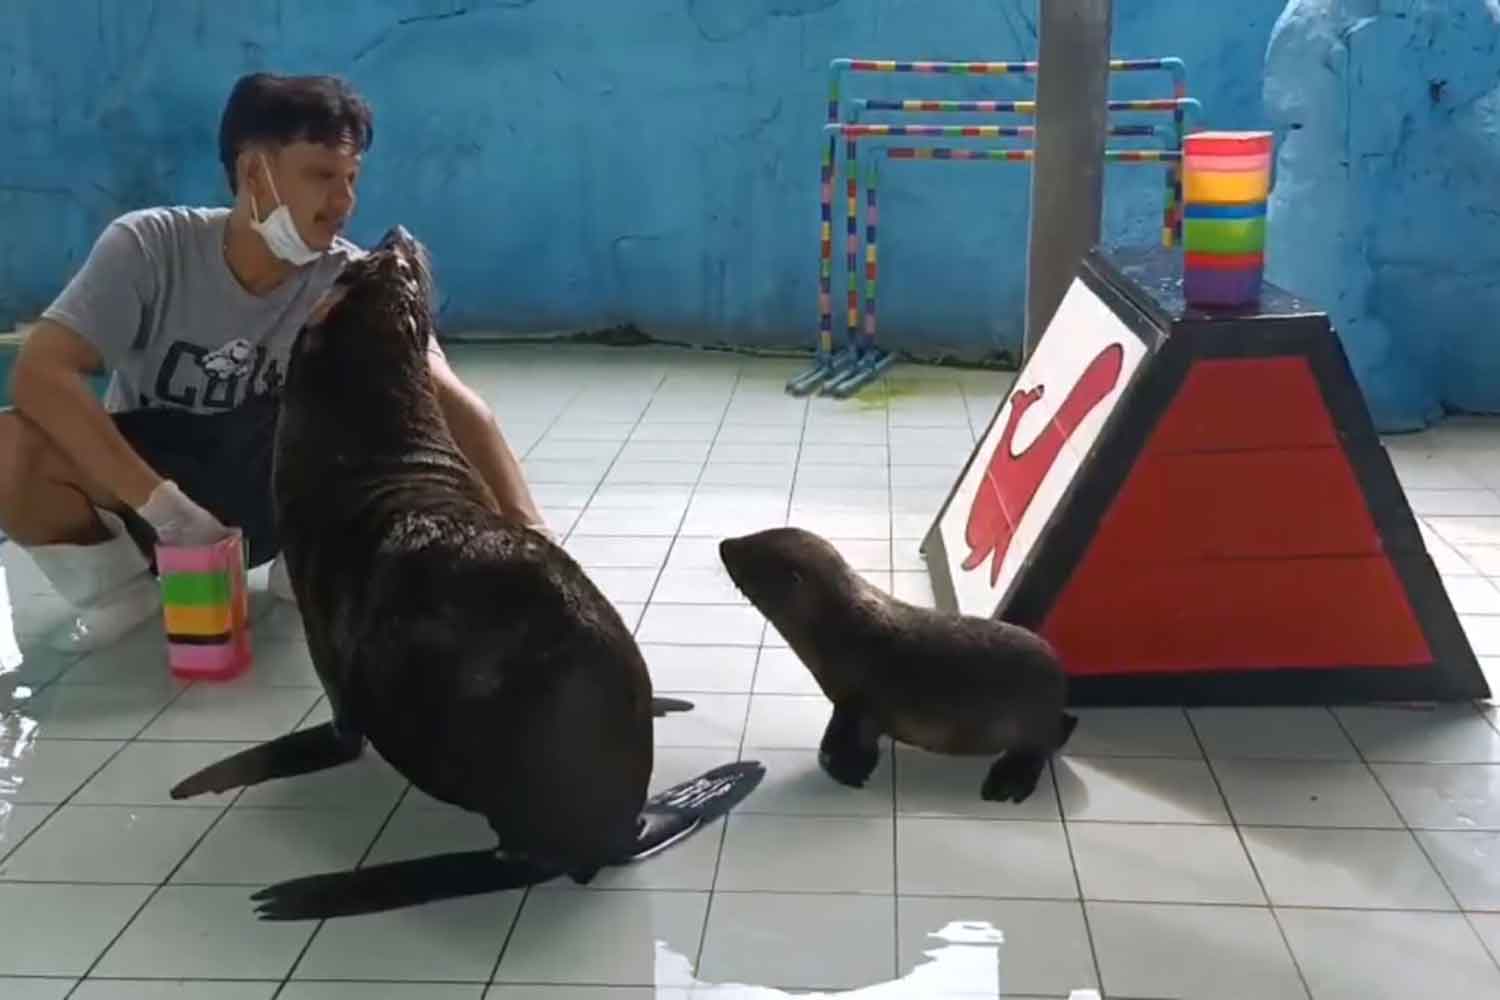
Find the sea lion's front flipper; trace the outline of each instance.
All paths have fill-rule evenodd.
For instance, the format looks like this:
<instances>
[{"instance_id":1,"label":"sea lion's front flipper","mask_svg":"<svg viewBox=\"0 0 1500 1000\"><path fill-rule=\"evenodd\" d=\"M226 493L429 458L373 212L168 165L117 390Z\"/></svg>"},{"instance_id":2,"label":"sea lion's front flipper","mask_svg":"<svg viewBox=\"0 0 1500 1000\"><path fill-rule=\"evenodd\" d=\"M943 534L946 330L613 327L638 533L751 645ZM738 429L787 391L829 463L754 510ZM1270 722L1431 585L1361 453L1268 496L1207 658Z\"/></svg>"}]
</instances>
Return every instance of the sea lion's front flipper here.
<instances>
[{"instance_id":1,"label":"sea lion's front flipper","mask_svg":"<svg viewBox=\"0 0 1500 1000\"><path fill-rule=\"evenodd\" d=\"M879 728L858 704L851 703L837 703L820 743L819 763L823 770L840 783L857 788L861 788L879 763Z\"/></svg>"},{"instance_id":2,"label":"sea lion's front flipper","mask_svg":"<svg viewBox=\"0 0 1500 1000\"><path fill-rule=\"evenodd\" d=\"M347 871L294 879L275 884L253 894L259 918L270 921L311 920L374 913L436 901L524 887L551 879L559 872L524 860L499 857L493 849L443 854Z\"/></svg>"},{"instance_id":3,"label":"sea lion's front flipper","mask_svg":"<svg viewBox=\"0 0 1500 1000\"><path fill-rule=\"evenodd\" d=\"M650 798L644 805L633 851L624 861L640 861L659 853L727 813L751 794L764 778L767 769L758 761L742 761L717 767L697 777L671 787Z\"/></svg>"},{"instance_id":4,"label":"sea lion's front flipper","mask_svg":"<svg viewBox=\"0 0 1500 1000\"><path fill-rule=\"evenodd\" d=\"M695 707L694 703L680 699L660 697L652 697L652 716L659 718L670 714L690 711Z\"/></svg>"},{"instance_id":5,"label":"sea lion's front flipper","mask_svg":"<svg viewBox=\"0 0 1500 1000\"><path fill-rule=\"evenodd\" d=\"M1009 801L1020 803L1031 795L1043 772L1050 754L1023 750L1010 750L997 760L990 770L982 786L981 795L984 800L1000 802Z\"/></svg>"},{"instance_id":6,"label":"sea lion's front flipper","mask_svg":"<svg viewBox=\"0 0 1500 1000\"><path fill-rule=\"evenodd\" d=\"M170 792L172 799L183 799L209 792L218 793L272 779L310 773L352 762L360 756L364 742L363 737L342 735L331 722L294 732L223 759L195 773L177 784Z\"/></svg>"}]
</instances>

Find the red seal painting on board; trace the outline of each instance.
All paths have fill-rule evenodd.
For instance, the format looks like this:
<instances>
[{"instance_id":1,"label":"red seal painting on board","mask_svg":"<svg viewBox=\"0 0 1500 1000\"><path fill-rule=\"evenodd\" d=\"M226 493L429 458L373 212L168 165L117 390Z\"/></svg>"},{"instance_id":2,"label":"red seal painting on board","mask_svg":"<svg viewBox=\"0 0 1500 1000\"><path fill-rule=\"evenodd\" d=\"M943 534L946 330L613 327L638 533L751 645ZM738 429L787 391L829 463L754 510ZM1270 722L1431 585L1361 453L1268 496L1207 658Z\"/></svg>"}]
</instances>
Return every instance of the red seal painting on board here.
<instances>
[{"instance_id":1,"label":"red seal painting on board","mask_svg":"<svg viewBox=\"0 0 1500 1000\"><path fill-rule=\"evenodd\" d=\"M1052 418L1026 450L1018 454L1013 451L1013 441L1018 424L1026 412L1043 397L1046 387L1042 383L1013 393L1007 422L977 491L967 521L965 539L970 551L960 566L970 573L992 557L990 584L993 588L1000 574L1001 565L1019 523L1049 470L1053 467L1063 447L1084 419L1114 390L1123 369L1124 349L1116 342L1105 347L1086 367Z\"/></svg>"}]
</instances>

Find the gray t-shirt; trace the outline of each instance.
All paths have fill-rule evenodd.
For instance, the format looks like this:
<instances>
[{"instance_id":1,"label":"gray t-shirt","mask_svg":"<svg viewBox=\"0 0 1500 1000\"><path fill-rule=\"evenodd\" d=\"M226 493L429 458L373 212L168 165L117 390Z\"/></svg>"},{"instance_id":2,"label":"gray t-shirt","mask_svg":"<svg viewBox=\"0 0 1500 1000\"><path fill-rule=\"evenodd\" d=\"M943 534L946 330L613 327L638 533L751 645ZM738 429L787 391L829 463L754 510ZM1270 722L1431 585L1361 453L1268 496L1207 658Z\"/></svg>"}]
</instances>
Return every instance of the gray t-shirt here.
<instances>
[{"instance_id":1,"label":"gray t-shirt","mask_svg":"<svg viewBox=\"0 0 1500 1000\"><path fill-rule=\"evenodd\" d=\"M234 277L223 255L228 208L165 207L129 212L108 225L95 244L87 260L43 316L67 326L92 343L113 375L104 403L113 412L150 407L170 407L217 414L274 391L282 384L293 340L322 293L330 287L346 262L364 253L355 244L341 238L319 259L295 270L281 285L263 296L252 295Z\"/></svg>"}]
</instances>

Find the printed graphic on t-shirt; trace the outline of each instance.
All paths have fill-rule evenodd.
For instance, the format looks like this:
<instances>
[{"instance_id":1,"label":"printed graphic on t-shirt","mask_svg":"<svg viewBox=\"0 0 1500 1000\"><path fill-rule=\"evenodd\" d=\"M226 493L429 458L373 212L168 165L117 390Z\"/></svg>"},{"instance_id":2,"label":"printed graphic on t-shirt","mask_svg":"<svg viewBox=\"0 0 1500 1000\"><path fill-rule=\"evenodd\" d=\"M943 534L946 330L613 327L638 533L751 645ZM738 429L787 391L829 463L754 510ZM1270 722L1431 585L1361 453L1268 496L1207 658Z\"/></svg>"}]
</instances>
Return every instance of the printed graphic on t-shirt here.
<instances>
[{"instance_id":1,"label":"printed graphic on t-shirt","mask_svg":"<svg viewBox=\"0 0 1500 1000\"><path fill-rule=\"evenodd\" d=\"M155 399L142 395L140 406L164 404L189 408L198 407L211 410L230 410L249 399L259 398L278 392L284 378L279 359L269 358L265 345L252 345L244 339L237 339L210 351L201 345L183 340L172 341L165 354L153 387Z\"/></svg>"}]
</instances>

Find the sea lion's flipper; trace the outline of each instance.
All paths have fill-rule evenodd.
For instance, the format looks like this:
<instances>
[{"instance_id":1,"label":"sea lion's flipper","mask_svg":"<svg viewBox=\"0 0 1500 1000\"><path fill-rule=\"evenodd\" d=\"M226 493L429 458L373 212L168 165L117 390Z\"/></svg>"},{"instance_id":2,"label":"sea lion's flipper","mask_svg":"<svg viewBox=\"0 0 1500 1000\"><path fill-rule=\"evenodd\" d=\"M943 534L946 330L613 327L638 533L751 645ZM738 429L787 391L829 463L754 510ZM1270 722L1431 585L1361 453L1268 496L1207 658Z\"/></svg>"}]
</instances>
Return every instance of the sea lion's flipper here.
<instances>
[{"instance_id":1,"label":"sea lion's flipper","mask_svg":"<svg viewBox=\"0 0 1500 1000\"><path fill-rule=\"evenodd\" d=\"M862 787L878 764L880 732L877 725L858 705L851 703L838 703L835 707L820 744L819 763L823 770L840 783L853 787Z\"/></svg>"},{"instance_id":2,"label":"sea lion's flipper","mask_svg":"<svg viewBox=\"0 0 1500 1000\"><path fill-rule=\"evenodd\" d=\"M1060 723L1060 735L1055 750L1061 750L1066 744L1079 723L1078 718L1066 712L1062 712Z\"/></svg>"},{"instance_id":3,"label":"sea lion's flipper","mask_svg":"<svg viewBox=\"0 0 1500 1000\"><path fill-rule=\"evenodd\" d=\"M727 813L751 794L764 778L767 769L758 761L742 761L719 766L697 777L668 788L649 799L644 805L633 850L624 862L641 861L663 851Z\"/></svg>"},{"instance_id":4,"label":"sea lion's flipper","mask_svg":"<svg viewBox=\"0 0 1500 1000\"><path fill-rule=\"evenodd\" d=\"M670 714L691 711L695 706L693 702L674 698L652 697L652 716L659 718Z\"/></svg>"},{"instance_id":5,"label":"sea lion's flipper","mask_svg":"<svg viewBox=\"0 0 1500 1000\"><path fill-rule=\"evenodd\" d=\"M273 779L310 773L352 762L362 754L364 737L343 735L330 722L294 732L227 757L189 776L172 788L170 794L173 799L183 799L209 792L219 793Z\"/></svg>"},{"instance_id":6,"label":"sea lion's flipper","mask_svg":"<svg viewBox=\"0 0 1500 1000\"><path fill-rule=\"evenodd\" d=\"M270 921L312 920L373 913L447 899L525 887L556 877L558 870L521 859L500 857L492 849L444 854L341 872L299 878L274 884L253 894L259 918Z\"/></svg>"},{"instance_id":7,"label":"sea lion's flipper","mask_svg":"<svg viewBox=\"0 0 1500 1000\"><path fill-rule=\"evenodd\" d=\"M1005 753L991 768L982 786L982 798L988 801L1021 803L1032 794L1049 758L1049 754L1023 750L1012 750Z\"/></svg>"}]
</instances>

